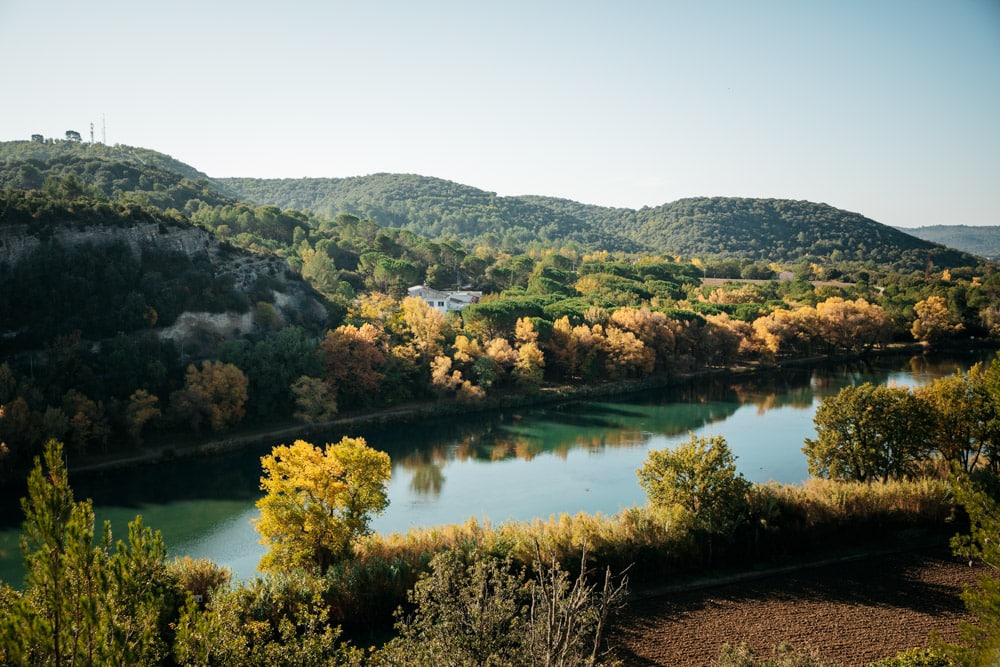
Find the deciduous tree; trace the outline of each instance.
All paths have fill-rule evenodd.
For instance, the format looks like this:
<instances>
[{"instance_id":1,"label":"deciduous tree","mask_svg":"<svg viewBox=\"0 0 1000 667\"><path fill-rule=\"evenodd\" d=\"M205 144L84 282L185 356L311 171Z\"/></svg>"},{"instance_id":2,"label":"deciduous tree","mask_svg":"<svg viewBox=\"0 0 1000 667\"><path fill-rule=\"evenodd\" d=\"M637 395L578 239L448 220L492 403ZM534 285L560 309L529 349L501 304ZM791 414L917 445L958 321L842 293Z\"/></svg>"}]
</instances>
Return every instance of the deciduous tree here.
<instances>
[{"instance_id":1,"label":"deciduous tree","mask_svg":"<svg viewBox=\"0 0 1000 667\"><path fill-rule=\"evenodd\" d=\"M178 420L188 422L196 431L206 420L212 430L217 431L239 422L245 414L244 408L247 398L248 379L239 368L232 364L205 360L200 369L192 363L187 367L185 388L171 394L171 412Z\"/></svg>"},{"instance_id":2,"label":"deciduous tree","mask_svg":"<svg viewBox=\"0 0 1000 667\"><path fill-rule=\"evenodd\" d=\"M710 533L725 532L734 525L746 504L746 494L751 484L736 470L735 459L725 439L721 436L699 437L692 435L688 441L670 449L650 451L642 467L637 472L640 485L646 492L650 505L684 513L690 516L695 526Z\"/></svg>"},{"instance_id":3,"label":"deciduous tree","mask_svg":"<svg viewBox=\"0 0 1000 667\"><path fill-rule=\"evenodd\" d=\"M330 389L330 396L343 406L351 406L367 403L378 388L384 376L386 360L380 331L370 323L366 323L359 327L352 325L343 325L334 330L328 331L326 337L320 346L326 372L326 380Z\"/></svg>"},{"instance_id":4,"label":"deciduous tree","mask_svg":"<svg viewBox=\"0 0 1000 667\"><path fill-rule=\"evenodd\" d=\"M351 555L354 541L369 532L369 523L373 515L381 513L388 505L386 485L391 473L389 455L366 446L364 439L344 437L338 444L329 443L324 450L300 439L290 446L281 445L261 459L264 472L260 487L266 494L256 503L262 514L256 522L256 527L268 549L260 564L261 569L268 571L283 571L301 568L325 573L332 564Z\"/></svg>"},{"instance_id":5,"label":"deciduous tree","mask_svg":"<svg viewBox=\"0 0 1000 667\"><path fill-rule=\"evenodd\" d=\"M964 328L962 324L952 314L943 296L931 296L916 303L914 309L916 317L911 327L911 333L916 340L930 345L935 345L943 339L956 334Z\"/></svg>"},{"instance_id":6,"label":"deciduous tree","mask_svg":"<svg viewBox=\"0 0 1000 667\"><path fill-rule=\"evenodd\" d=\"M817 439L806 439L803 450L807 456L809 473L813 476L866 482L883 481L912 474L918 462L925 458L930 448L926 436L931 430L931 418L926 406L908 389L866 384L845 387L836 394L825 398L817 410L814 420L817 431Z\"/></svg>"}]
</instances>

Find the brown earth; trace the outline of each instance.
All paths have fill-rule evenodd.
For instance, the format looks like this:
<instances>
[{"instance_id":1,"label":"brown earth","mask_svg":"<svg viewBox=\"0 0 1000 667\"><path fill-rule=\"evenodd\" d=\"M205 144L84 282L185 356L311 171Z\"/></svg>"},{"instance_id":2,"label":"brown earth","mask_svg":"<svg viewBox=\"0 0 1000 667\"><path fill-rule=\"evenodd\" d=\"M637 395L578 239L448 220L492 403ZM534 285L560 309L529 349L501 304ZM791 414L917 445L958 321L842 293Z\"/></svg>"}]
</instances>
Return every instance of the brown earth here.
<instances>
[{"instance_id":1,"label":"brown earth","mask_svg":"<svg viewBox=\"0 0 1000 667\"><path fill-rule=\"evenodd\" d=\"M943 546L798 569L742 582L716 585L631 602L615 636L619 655L627 666L642 667L658 666L685 667L713 665L724 644L745 644L767 657L784 640L800 651L815 650L824 659L846 667L862 666L910 648L930 646L930 632L935 631L946 641L957 641L959 620L972 620L959 596L965 585L974 585L985 569L951 557Z\"/></svg>"}]
</instances>

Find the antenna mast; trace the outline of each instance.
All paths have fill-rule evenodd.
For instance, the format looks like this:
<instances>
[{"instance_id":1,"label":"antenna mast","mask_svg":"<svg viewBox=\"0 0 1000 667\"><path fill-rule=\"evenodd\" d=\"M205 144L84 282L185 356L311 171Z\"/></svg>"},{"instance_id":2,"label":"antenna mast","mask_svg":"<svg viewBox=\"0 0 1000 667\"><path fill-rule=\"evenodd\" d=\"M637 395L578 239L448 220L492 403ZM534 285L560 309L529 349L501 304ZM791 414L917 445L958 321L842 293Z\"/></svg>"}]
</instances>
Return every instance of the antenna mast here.
<instances>
[{"instance_id":1,"label":"antenna mast","mask_svg":"<svg viewBox=\"0 0 1000 667\"><path fill-rule=\"evenodd\" d=\"M107 144L106 137L106 119L104 114L102 112L102 144Z\"/></svg>"},{"instance_id":2,"label":"antenna mast","mask_svg":"<svg viewBox=\"0 0 1000 667\"><path fill-rule=\"evenodd\" d=\"M94 123L90 121L90 144L93 145L94 143Z\"/></svg>"}]
</instances>

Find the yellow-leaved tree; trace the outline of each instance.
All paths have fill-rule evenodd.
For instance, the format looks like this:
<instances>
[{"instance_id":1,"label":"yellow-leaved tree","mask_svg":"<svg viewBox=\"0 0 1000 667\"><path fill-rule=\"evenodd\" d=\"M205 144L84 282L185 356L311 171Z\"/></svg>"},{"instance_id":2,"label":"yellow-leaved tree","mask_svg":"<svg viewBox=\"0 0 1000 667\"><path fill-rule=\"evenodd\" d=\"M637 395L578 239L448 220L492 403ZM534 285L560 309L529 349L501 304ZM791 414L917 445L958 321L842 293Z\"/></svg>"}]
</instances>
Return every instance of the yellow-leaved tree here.
<instances>
[{"instance_id":1,"label":"yellow-leaved tree","mask_svg":"<svg viewBox=\"0 0 1000 667\"><path fill-rule=\"evenodd\" d=\"M355 539L370 532L369 524L373 515L382 513L389 504L386 486L391 474L390 458L386 453L370 448L363 438L344 437L340 442L327 444L324 450L300 439L290 446L278 445L262 460L261 488L266 494L256 503L262 514L255 524L268 551L261 559L260 569L264 571L317 570L323 574L332 564L350 557Z\"/></svg>"}]
</instances>

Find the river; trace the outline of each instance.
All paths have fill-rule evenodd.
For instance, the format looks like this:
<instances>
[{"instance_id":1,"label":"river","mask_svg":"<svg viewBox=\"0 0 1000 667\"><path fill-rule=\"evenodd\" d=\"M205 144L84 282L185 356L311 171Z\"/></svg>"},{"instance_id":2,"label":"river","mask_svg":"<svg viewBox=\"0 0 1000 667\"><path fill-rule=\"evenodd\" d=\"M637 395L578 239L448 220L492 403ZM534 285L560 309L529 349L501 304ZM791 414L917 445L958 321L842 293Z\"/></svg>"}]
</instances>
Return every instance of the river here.
<instances>
[{"instance_id":1,"label":"river","mask_svg":"<svg viewBox=\"0 0 1000 667\"><path fill-rule=\"evenodd\" d=\"M462 522L472 517L496 523L577 512L611 514L646 501L635 477L649 450L670 447L693 435L724 435L737 458L737 469L752 482L800 483L808 477L802 441L815 435L812 419L820 400L845 385L865 382L915 386L993 358L992 352L955 356L895 356L841 365L829 364L726 378L699 379L681 386L622 397L438 418L414 424L332 433L314 440L317 445L346 435L366 437L369 445L388 451L393 461L388 510L372 522L374 530L383 533ZM98 524L110 519L115 538L127 537L127 523L141 513L145 524L163 532L169 554L206 557L228 567L240 578L253 577L263 549L252 526L259 495L260 457L271 450L269 446L216 456L70 476L76 498L93 498ZM19 585L22 574L17 518L0 527L0 579ZM6 516L16 516L16 499L4 498Z\"/></svg>"}]
</instances>

